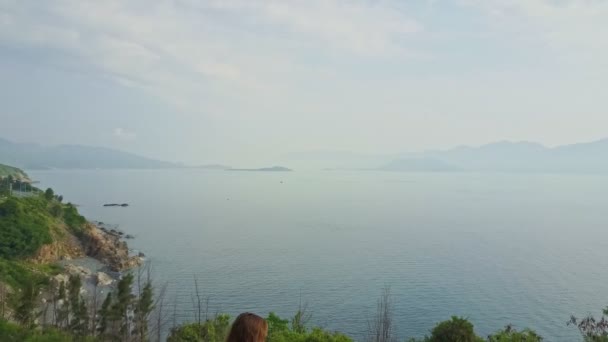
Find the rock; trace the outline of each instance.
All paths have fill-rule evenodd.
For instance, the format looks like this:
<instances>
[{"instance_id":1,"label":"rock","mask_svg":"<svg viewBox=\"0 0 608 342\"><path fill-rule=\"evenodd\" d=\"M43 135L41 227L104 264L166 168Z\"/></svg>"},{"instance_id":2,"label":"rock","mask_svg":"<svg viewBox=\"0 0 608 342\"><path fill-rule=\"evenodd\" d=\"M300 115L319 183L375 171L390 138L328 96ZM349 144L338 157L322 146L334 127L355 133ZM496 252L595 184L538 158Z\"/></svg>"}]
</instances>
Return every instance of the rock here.
<instances>
[{"instance_id":1,"label":"rock","mask_svg":"<svg viewBox=\"0 0 608 342\"><path fill-rule=\"evenodd\" d=\"M130 256L127 244L123 241L121 241L119 236L115 234L105 234L99 230L91 229L85 235L82 240L83 246L87 255L96 259L107 265L109 270L117 272L123 271L140 265L142 261L138 256Z\"/></svg>"},{"instance_id":2,"label":"rock","mask_svg":"<svg viewBox=\"0 0 608 342\"><path fill-rule=\"evenodd\" d=\"M134 239L134 236L129 234L128 233L125 237L125 239Z\"/></svg>"},{"instance_id":3,"label":"rock","mask_svg":"<svg viewBox=\"0 0 608 342\"><path fill-rule=\"evenodd\" d=\"M68 275L61 273L63 274L58 274L52 277L51 278L51 282L58 286L60 284L63 282L63 283L67 283L69 279Z\"/></svg>"},{"instance_id":4,"label":"rock","mask_svg":"<svg viewBox=\"0 0 608 342\"><path fill-rule=\"evenodd\" d=\"M124 203L119 206L124 207L128 207L129 205L130 204Z\"/></svg>"},{"instance_id":5,"label":"rock","mask_svg":"<svg viewBox=\"0 0 608 342\"><path fill-rule=\"evenodd\" d=\"M138 255L138 257L143 258L145 257L145 254L143 252L139 252Z\"/></svg>"},{"instance_id":6,"label":"rock","mask_svg":"<svg viewBox=\"0 0 608 342\"><path fill-rule=\"evenodd\" d=\"M77 266L72 264L69 264L65 266L65 270L68 274L73 275L78 275L86 277L91 275L91 270L85 267L81 266Z\"/></svg>"},{"instance_id":7,"label":"rock","mask_svg":"<svg viewBox=\"0 0 608 342\"><path fill-rule=\"evenodd\" d=\"M114 281L114 279L107 274L102 272L98 272L95 277L98 285L103 286L107 286L111 285Z\"/></svg>"}]
</instances>

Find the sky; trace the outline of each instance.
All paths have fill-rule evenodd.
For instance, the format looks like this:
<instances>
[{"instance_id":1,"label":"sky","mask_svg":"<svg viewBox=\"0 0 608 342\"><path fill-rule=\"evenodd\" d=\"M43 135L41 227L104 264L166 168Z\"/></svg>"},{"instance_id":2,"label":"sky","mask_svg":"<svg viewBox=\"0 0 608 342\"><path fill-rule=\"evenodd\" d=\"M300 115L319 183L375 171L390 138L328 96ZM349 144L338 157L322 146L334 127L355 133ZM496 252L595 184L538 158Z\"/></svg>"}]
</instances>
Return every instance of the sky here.
<instances>
[{"instance_id":1,"label":"sky","mask_svg":"<svg viewBox=\"0 0 608 342\"><path fill-rule=\"evenodd\" d=\"M499 140L536 141L549 146L608 138L608 19L608 0L164 0L116 0L94 1L70 0L0 0L0 137L19 142L106 146L170 161L248 165L270 163L292 153L323 150L383 154L446 148L462 144L477 145Z\"/></svg>"}]
</instances>

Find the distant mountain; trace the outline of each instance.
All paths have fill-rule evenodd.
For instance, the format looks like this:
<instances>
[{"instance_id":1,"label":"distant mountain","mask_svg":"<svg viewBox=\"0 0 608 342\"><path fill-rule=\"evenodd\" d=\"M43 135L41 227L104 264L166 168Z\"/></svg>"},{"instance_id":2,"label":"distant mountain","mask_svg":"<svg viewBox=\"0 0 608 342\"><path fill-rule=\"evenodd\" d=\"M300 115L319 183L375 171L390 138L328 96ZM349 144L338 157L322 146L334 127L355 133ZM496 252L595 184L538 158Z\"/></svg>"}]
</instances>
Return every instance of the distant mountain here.
<instances>
[{"instance_id":1,"label":"distant mountain","mask_svg":"<svg viewBox=\"0 0 608 342\"><path fill-rule=\"evenodd\" d=\"M199 169L210 170L225 170L232 169L230 168L232 167L219 164L208 164L204 165L200 165L190 166L189 168Z\"/></svg>"},{"instance_id":2,"label":"distant mountain","mask_svg":"<svg viewBox=\"0 0 608 342\"><path fill-rule=\"evenodd\" d=\"M608 139L593 142L561 146L553 148L549 148L537 143L527 142L510 142L506 141L489 144L478 147L469 147L465 146L443 151L431 151L414 154L407 154L379 168L383 170L404 171L451 171L455 170L470 171L536 172L584 172L593 173L608 172Z\"/></svg>"},{"instance_id":3,"label":"distant mountain","mask_svg":"<svg viewBox=\"0 0 608 342\"><path fill-rule=\"evenodd\" d=\"M408 158L402 159L395 160L385 165L380 169L390 171L433 172L439 172L458 171L462 170L459 168L439 160L428 158Z\"/></svg>"},{"instance_id":4,"label":"distant mountain","mask_svg":"<svg viewBox=\"0 0 608 342\"><path fill-rule=\"evenodd\" d=\"M242 169L236 168L232 168L226 170L230 171L249 171L270 172L287 172L294 171L290 169L285 167L279 166L272 166L274 167L256 168L250 169L246 169L240 168Z\"/></svg>"},{"instance_id":5,"label":"distant mountain","mask_svg":"<svg viewBox=\"0 0 608 342\"><path fill-rule=\"evenodd\" d=\"M175 167L179 167L180 165L148 158L117 150L99 147L94 147L74 145L45 146L34 144L24 144L14 143L0 138L0 162L26 169L46 169L50 168L67 169L124 169L128 168L137 169L170 168Z\"/></svg>"},{"instance_id":6,"label":"distant mountain","mask_svg":"<svg viewBox=\"0 0 608 342\"><path fill-rule=\"evenodd\" d=\"M279 161L298 168L299 169L367 169L381 165L395 159L396 155L378 155L336 150L315 150L311 151L305 151L283 155Z\"/></svg>"}]
</instances>

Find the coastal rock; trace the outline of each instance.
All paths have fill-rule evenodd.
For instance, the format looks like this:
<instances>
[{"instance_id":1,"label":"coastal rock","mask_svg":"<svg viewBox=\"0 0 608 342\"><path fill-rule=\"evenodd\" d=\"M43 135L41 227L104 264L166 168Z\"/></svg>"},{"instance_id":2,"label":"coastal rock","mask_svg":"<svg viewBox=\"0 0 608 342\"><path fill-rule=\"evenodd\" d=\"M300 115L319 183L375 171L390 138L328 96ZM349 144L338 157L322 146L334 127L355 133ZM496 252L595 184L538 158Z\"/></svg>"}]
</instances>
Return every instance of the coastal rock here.
<instances>
[{"instance_id":1,"label":"coastal rock","mask_svg":"<svg viewBox=\"0 0 608 342\"><path fill-rule=\"evenodd\" d=\"M38 264L42 264L53 263L62 260L69 260L77 258L84 257L85 253L79 240L73 234L65 234L56 237L54 243L43 245L34 256L29 259L29 261Z\"/></svg>"},{"instance_id":2,"label":"coastal rock","mask_svg":"<svg viewBox=\"0 0 608 342\"><path fill-rule=\"evenodd\" d=\"M125 270L135 267L141 264L141 259L135 256L130 256L126 242L120 240L120 237L116 234L112 234L106 233L95 227L87 230L82 239L82 244L87 255L96 259L106 264L111 271L119 272Z\"/></svg>"},{"instance_id":3,"label":"coastal rock","mask_svg":"<svg viewBox=\"0 0 608 342\"><path fill-rule=\"evenodd\" d=\"M91 275L91 270L85 267L81 266L77 266L72 264L69 264L64 267L65 272L66 272L71 275L79 275L83 277L86 277Z\"/></svg>"},{"instance_id":4,"label":"coastal rock","mask_svg":"<svg viewBox=\"0 0 608 342\"><path fill-rule=\"evenodd\" d=\"M114 281L114 279L107 274L102 272L98 272L96 275L95 279L96 279L98 285L103 286L107 286L111 285Z\"/></svg>"}]
</instances>

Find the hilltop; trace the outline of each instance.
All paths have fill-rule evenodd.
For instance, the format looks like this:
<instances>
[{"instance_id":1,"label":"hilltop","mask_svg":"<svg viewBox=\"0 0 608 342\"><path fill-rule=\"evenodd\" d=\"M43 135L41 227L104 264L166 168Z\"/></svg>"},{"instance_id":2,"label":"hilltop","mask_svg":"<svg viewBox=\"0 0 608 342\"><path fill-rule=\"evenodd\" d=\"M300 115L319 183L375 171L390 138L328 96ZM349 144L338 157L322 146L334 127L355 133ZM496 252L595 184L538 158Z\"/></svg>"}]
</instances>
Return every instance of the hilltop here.
<instances>
[{"instance_id":1,"label":"hilltop","mask_svg":"<svg viewBox=\"0 0 608 342\"><path fill-rule=\"evenodd\" d=\"M2 164L0 164L0 179L2 178L6 178L10 176L14 178L13 179L25 182L29 182L30 180L27 174L22 170L18 168Z\"/></svg>"}]
</instances>

